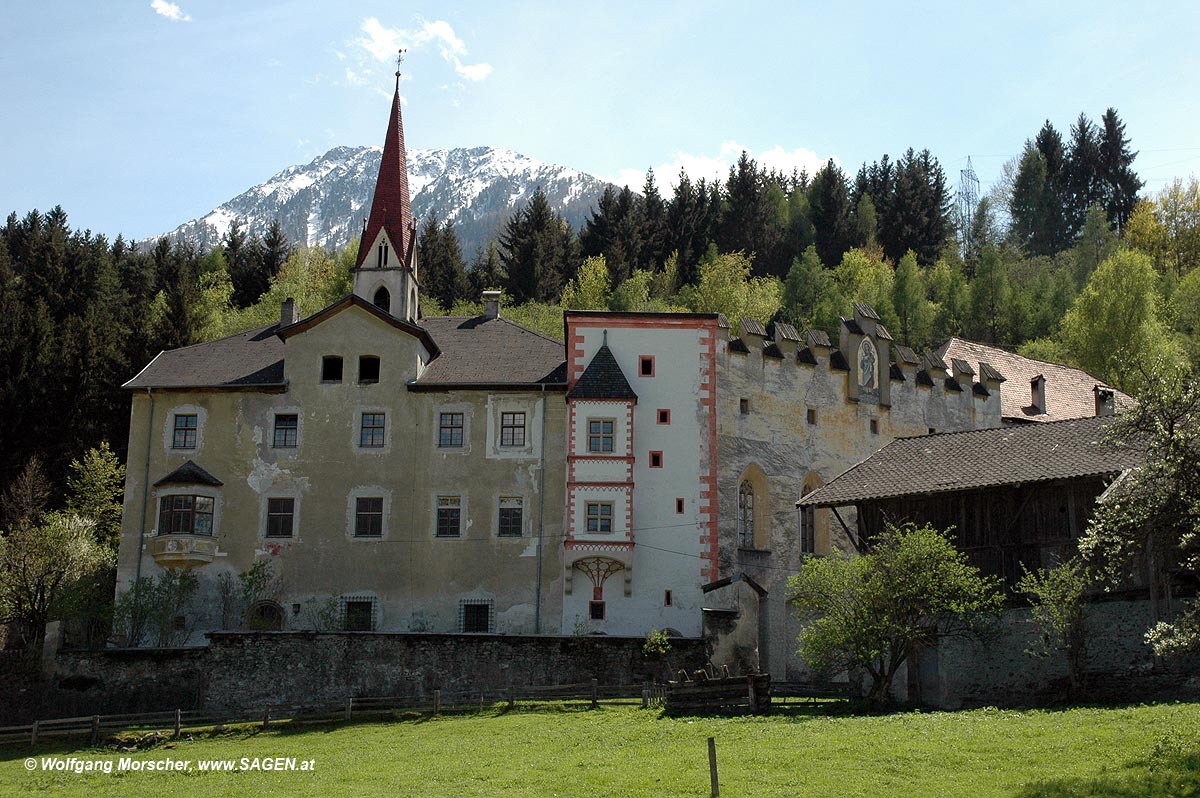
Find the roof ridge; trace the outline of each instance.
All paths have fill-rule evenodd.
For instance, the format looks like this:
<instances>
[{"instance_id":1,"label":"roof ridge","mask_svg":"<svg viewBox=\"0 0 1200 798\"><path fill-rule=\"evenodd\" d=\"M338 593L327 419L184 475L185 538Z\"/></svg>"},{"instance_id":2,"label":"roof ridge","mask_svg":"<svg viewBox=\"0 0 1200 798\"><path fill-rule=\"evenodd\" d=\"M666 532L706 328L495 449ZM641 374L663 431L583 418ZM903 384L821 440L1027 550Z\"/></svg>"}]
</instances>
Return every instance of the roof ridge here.
<instances>
[{"instance_id":1,"label":"roof ridge","mask_svg":"<svg viewBox=\"0 0 1200 798\"><path fill-rule=\"evenodd\" d=\"M273 323L258 327L251 328L217 338L199 342L172 349L161 350L159 354L166 352L176 352L207 345L227 340L252 333L264 332L274 327L280 326L278 321Z\"/></svg>"},{"instance_id":2,"label":"roof ridge","mask_svg":"<svg viewBox=\"0 0 1200 798\"><path fill-rule=\"evenodd\" d=\"M1053 425L1091 421L1098 419L1116 420L1121 414L1105 416L1083 416L1068 418L1053 419L1039 422L1019 422L1015 424L1003 424L993 427L981 427L966 429L948 430L920 435L904 436L895 438L889 445L898 441L906 441L932 437L991 432L1002 429L1026 429L1033 430Z\"/></svg>"}]
</instances>

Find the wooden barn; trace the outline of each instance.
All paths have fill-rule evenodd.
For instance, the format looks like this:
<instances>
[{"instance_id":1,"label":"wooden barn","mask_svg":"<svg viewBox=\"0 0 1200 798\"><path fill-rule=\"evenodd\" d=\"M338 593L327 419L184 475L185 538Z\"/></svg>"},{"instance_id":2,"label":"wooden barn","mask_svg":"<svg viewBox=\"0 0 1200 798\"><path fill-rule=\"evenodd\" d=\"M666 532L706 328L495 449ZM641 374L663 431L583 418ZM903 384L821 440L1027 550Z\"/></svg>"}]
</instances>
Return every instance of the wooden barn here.
<instances>
[{"instance_id":1,"label":"wooden barn","mask_svg":"<svg viewBox=\"0 0 1200 798\"><path fill-rule=\"evenodd\" d=\"M1119 443L1106 434L1113 421L1112 415L1037 424L1026 424L898 439L796 503L802 510L828 508L861 549L888 524L928 523L939 529L953 528L957 543L983 572L1002 576L1011 588L1026 568L1051 567L1071 553L1092 512L1096 500L1121 472L1141 463L1139 449ZM853 506L854 516L840 509Z\"/></svg>"}]
</instances>

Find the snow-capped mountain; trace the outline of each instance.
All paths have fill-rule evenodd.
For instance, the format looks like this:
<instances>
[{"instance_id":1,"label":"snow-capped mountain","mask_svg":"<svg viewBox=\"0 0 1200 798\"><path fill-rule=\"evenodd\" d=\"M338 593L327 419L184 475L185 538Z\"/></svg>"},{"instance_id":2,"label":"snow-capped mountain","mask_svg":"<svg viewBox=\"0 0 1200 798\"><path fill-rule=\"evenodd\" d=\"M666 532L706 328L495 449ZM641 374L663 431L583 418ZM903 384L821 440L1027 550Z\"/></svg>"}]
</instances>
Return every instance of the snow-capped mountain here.
<instances>
[{"instance_id":1,"label":"snow-capped mountain","mask_svg":"<svg viewBox=\"0 0 1200 798\"><path fill-rule=\"evenodd\" d=\"M590 175L558 165L541 162L504 148L479 147L450 149L408 150L408 166L413 215L419 225L430 212L454 223L465 256L469 261L477 247L484 246L515 209L524 205L540 185L556 210L578 229L595 204L607 183ZM233 220L239 219L252 234L263 235L276 217L291 243L341 247L361 231L363 217L367 216L382 152L380 147L336 147L307 164L288 167L259 186L254 186L200 218L185 223L165 235L190 241L206 249L220 242Z\"/></svg>"}]
</instances>

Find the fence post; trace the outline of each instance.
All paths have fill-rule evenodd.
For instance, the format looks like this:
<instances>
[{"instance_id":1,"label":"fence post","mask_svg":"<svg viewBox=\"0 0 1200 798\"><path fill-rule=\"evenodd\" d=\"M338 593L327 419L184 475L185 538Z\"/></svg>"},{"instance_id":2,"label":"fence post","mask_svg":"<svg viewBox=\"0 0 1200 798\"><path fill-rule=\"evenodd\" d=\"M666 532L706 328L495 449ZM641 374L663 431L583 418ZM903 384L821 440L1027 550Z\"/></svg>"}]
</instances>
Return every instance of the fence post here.
<instances>
[{"instance_id":1,"label":"fence post","mask_svg":"<svg viewBox=\"0 0 1200 798\"><path fill-rule=\"evenodd\" d=\"M32 724L31 729L31 745L36 745L38 736L39 723L36 719Z\"/></svg>"},{"instance_id":2,"label":"fence post","mask_svg":"<svg viewBox=\"0 0 1200 798\"><path fill-rule=\"evenodd\" d=\"M757 704L756 699L756 691L754 677L751 675L747 677L748 681L748 695L749 705L752 711L756 708Z\"/></svg>"},{"instance_id":3,"label":"fence post","mask_svg":"<svg viewBox=\"0 0 1200 798\"><path fill-rule=\"evenodd\" d=\"M344 716L345 721L348 722L352 719L352 709L353 697L347 698L345 711Z\"/></svg>"},{"instance_id":4,"label":"fence post","mask_svg":"<svg viewBox=\"0 0 1200 798\"><path fill-rule=\"evenodd\" d=\"M484 708L484 692L481 688L479 699L479 712L482 713Z\"/></svg>"},{"instance_id":5,"label":"fence post","mask_svg":"<svg viewBox=\"0 0 1200 798\"><path fill-rule=\"evenodd\" d=\"M645 709L649 707L649 693L650 689L649 682L644 682L642 690L642 708Z\"/></svg>"},{"instance_id":6,"label":"fence post","mask_svg":"<svg viewBox=\"0 0 1200 798\"><path fill-rule=\"evenodd\" d=\"M434 690L434 706L433 715L439 715L441 711L441 691L441 689Z\"/></svg>"},{"instance_id":7,"label":"fence post","mask_svg":"<svg viewBox=\"0 0 1200 798\"><path fill-rule=\"evenodd\" d=\"M515 705L515 686L510 685L509 689L508 702L508 706L511 710Z\"/></svg>"},{"instance_id":8,"label":"fence post","mask_svg":"<svg viewBox=\"0 0 1200 798\"><path fill-rule=\"evenodd\" d=\"M262 724L262 729L265 730L268 728L270 721L270 708L265 709Z\"/></svg>"},{"instance_id":9,"label":"fence post","mask_svg":"<svg viewBox=\"0 0 1200 798\"><path fill-rule=\"evenodd\" d=\"M716 755L715 739L712 737L708 737L708 751L711 786L711 798L719 798L719 786Z\"/></svg>"},{"instance_id":10,"label":"fence post","mask_svg":"<svg viewBox=\"0 0 1200 798\"><path fill-rule=\"evenodd\" d=\"M98 745L100 733L100 716L95 714L92 718L92 730L91 743L93 746Z\"/></svg>"},{"instance_id":11,"label":"fence post","mask_svg":"<svg viewBox=\"0 0 1200 798\"><path fill-rule=\"evenodd\" d=\"M598 708L598 680L594 677L591 681L591 708Z\"/></svg>"},{"instance_id":12,"label":"fence post","mask_svg":"<svg viewBox=\"0 0 1200 798\"><path fill-rule=\"evenodd\" d=\"M179 739L181 732L181 710L177 708L175 712L174 733L174 739Z\"/></svg>"}]
</instances>

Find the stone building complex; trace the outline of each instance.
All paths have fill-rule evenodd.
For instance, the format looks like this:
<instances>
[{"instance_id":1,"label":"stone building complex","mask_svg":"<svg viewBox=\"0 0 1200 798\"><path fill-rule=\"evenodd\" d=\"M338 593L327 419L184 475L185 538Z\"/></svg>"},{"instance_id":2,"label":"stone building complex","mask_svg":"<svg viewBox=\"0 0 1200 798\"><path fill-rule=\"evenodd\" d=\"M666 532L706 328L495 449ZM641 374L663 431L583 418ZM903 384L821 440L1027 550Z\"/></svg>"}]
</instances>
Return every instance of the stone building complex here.
<instances>
[{"instance_id":1,"label":"stone building complex","mask_svg":"<svg viewBox=\"0 0 1200 798\"><path fill-rule=\"evenodd\" d=\"M499 292L487 292L480 317L420 317L420 273L409 201L399 94L393 100L381 168L355 271L353 294L305 319L285 302L278 324L160 354L126 385L134 397L117 591L168 568L193 568L202 583L195 617L179 619L196 642L231 623L228 584L260 562L270 563L275 583L251 611L258 624L279 629L338 628L398 632L643 635L654 628L699 638L711 617L736 610L742 585L756 588L757 663L781 677L793 669L797 627L785 602L785 583L806 555L854 550L853 517L796 502L897 438L1015 423L1090 406L1095 380L955 338L938 353L918 354L894 341L871 308L859 303L841 323L839 340L776 323L771 336L757 319L728 320L719 315L567 311L564 318L565 345L504 319Z\"/></svg>"}]
</instances>

